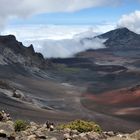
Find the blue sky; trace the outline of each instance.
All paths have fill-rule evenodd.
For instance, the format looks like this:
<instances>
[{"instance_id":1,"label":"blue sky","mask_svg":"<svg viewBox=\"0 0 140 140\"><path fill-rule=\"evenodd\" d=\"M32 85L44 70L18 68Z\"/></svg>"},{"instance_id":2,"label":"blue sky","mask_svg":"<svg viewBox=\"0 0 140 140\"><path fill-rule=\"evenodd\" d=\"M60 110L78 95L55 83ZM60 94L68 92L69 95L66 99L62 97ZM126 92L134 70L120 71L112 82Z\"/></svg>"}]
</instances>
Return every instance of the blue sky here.
<instances>
[{"instance_id":1,"label":"blue sky","mask_svg":"<svg viewBox=\"0 0 140 140\"><path fill-rule=\"evenodd\" d=\"M82 9L77 11L71 12L64 12L66 11L60 12L44 13L31 16L30 16L26 18L18 18L10 20L8 24L11 25L31 24L46 24L71 25L90 25L106 23L111 23L116 22L120 19L122 15L127 14L128 14L135 11L136 10L140 10L140 2L139 2L136 0L123 0L125 1L121 4L116 6L105 6L97 7Z\"/></svg>"}]
</instances>

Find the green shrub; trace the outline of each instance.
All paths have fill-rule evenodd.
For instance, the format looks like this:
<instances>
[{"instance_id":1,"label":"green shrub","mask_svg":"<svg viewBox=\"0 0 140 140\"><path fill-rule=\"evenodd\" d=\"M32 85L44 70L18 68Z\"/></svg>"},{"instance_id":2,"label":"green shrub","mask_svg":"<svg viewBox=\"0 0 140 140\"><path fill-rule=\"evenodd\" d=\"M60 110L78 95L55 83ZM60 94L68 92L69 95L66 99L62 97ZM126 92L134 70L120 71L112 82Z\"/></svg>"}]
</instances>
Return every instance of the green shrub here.
<instances>
[{"instance_id":1,"label":"green shrub","mask_svg":"<svg viewBox=\"0 0 140 140\"><path fill-rule=\"evenodd\" d=\"M83 132L87 132L94 131L100 133L102 131L100 126L95 123L96 122L87 121L79 120L75 120L75 121L65 124L61 125L57 128L62 129L68 128L72 130L76 130L82 133Z\"/></svg>"},{"instance_id":2,"label":"green shrub","mask_svg":"<svg viewBox=\"0 0 140 140\"><path fill-rule=\"evenodd\" d=\"M15 131L23 131L27 128L28 124L26 121L20 120L16 120L14 123L14 127Z\"/></svg>"}]
</instances>

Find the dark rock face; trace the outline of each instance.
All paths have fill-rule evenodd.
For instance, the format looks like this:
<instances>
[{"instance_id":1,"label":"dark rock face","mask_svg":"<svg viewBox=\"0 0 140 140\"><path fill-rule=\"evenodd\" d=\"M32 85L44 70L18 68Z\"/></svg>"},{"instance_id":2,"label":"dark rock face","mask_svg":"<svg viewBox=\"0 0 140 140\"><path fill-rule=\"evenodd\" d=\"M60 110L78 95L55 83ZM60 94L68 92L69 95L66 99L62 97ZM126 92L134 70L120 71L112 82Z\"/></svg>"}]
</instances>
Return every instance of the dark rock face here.
<instances>
[{"instance_id":1,"label":"dark rock face","mask_svg":"<svg viewBox=\"0 0 140 140\"><path fill-rule=\"evenodd\" d=\"M136 49L140 49L140 35L133 32L126 28L118 28L120 29L116 29L108 32L104 34L97 36L102 39L107 39L104 44L106 45L106 47L112 50L124 50L128 49L126 50L131 49L129 50Z\"/></svg>"},{"instance_id":2,"label":"dark rock face","mask_svg":"<svg viewBox=\"0 0 140 140\"><path fill-rule=\"evenodd\" d=\"M35 53L33 45L31 44L28 48L28 49L33 55Z\"/></svg>"},{"instance_id":3,"label":"dark rock face","mask_svg":"<svg viewBox=\"0 0 140 140\"><path fill-rule=\"evenodd\" d=\"M31 67L35 67L43 69L46 68L47 64L47 63L42 54L38 53L36 53L32 44L28 47L25 47L22 43L17 41L15 36L11 35L6 35L8 36L0 36L0 64L3 65L15 64L19 64L23 66Z\"/></svg>"}]
</instances>

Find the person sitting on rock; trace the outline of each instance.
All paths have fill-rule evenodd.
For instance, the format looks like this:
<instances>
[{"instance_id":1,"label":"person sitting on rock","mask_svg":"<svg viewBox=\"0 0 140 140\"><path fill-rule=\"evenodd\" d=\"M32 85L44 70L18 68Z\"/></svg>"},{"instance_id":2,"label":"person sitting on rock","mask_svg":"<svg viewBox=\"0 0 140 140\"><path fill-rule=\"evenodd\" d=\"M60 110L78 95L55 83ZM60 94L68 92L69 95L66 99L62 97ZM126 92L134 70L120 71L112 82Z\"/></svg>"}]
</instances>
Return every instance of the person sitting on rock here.
<instances>
[{"instance_id":1,"label":"person sitting on rock","mask_svg":"<svg viewBox=\"0 0 140 140\"><path fill-rule=\"evenodd\" d=\"M53 131L54 129L54 124L52 123L50 123L50 131Z\"/></svg>"},{"instance_id":2,"label":"person sitting on rock","mask_svg":"<svg viewBox=\"0 0 140 140\"><path fill-rule=\"evenodd\" d=\"M47 130L48 129L51 131L55 130L54 129L54 124L49 122L48 120L46 123Z\"/></svg>"},{"instance_id":3,"label":"person sitting on rock","mask_svg":"<svg viewBox=\"0 0 140 140\"><path fill-rule=\"evenodd\" d=\"M51 128L50 127L50 122L48 121L47 120L46 125L47 129Z\"/></svg>"},{"instance_id":4,"label":"person sitting on rock","mask_svg":"<svg viewBox=\"0 0 140 140\"><path fill-rule=\"evenodd\" d=\"M3 115L1 111L0 114L0 121L3 121Z\"/></svg>"},{"instance_id":5,"label":"person sitting on rock","mask_svg":"<svg viewBox=\"0 0 140 140\"><path fill-rule=\"evenodd\" d=\"M12 120L9 113L8 115L7 113L7 120Z\"/></svg>"},{"instance_id":6,"label":"person sitting on rock","mask_svg":"<svg viewBox=\"0 0 140 140\"><path fill-rule=\"evenodd\" d=\"M7 114L6 114L4 110L2 110L1 113L3 117L2 121L5 121L6 119Z\"/></svg>"}]
</instances>

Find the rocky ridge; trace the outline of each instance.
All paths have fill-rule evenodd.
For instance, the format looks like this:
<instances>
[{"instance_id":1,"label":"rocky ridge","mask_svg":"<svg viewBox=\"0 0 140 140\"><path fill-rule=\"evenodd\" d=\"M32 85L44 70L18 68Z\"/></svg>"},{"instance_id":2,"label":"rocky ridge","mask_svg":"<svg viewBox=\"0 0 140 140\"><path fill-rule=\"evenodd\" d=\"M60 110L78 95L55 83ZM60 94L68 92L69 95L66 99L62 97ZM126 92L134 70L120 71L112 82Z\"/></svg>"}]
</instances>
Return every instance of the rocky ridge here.
<instances>
[{"instance_id":1,"label":"rocky ridge","mask_svg":"<svg viewBox=\"0 0 140 140\"><path fill-rule=\"evenodd\" d=\"M104 45L107 47L102 50L129 50L140 49L140 35L135 33L124 27L122 28L118 28L103 34L99 35L95 37L90 38L86 38L82 41L87 40L91 40L89 41L96 39L94 38L98 38L104 40Z\"/></svg>"},{"instance_id":2,"label":"rocky ridge","mask_svg":"<svg viewBox=\"0 0 140 140\"><path fill-rule=\"evenodd\" d=\"M47 65L47 61L46 61L41 53L36 53L33 47L33 45L28 46L30 47L25 47L21 42L17 41L15 36L13 35L9 35L5 36L0 36L0 64L3 65L18 64L24 67L34 67L44 69Z\"/></svg>"},{"instance_id":3,"label":"rocky ridge","mask_svg":"<svg viewBox=\"0 0 140 140\"><path fill-rule=\"evenodd\" d=\"M119 28L114 30L113 30L99 36L98 37L102 39L106 39L106 41L104 43L106 47L112 50L125 50L140 49L140 35L133 32L126 28Z\"/></svg>"},{"instance_id":4,"label":"rocky ridge","mask_svg":"<svg viewBox=\"0 0 140 140\"><path fill-rule=\"evenodd\" d=\"M42 139L47 140L139 140L140 138L140 130L130 134L116 133L112 131L107 132L103 131L98 133L98 132L93 131L87 132L80 132L76 130L71 130L73 129L66 128L62 130L58 129L58 128L56 125L54 128L54 124L48 122L44 124L38 124L34 122L28 122L28 126L27 124L25 128L25 121L20 120L13 122L9 114L6 114L3 110L0 114L0 140L44 140Z\"/></svg>"}]
</instances>

